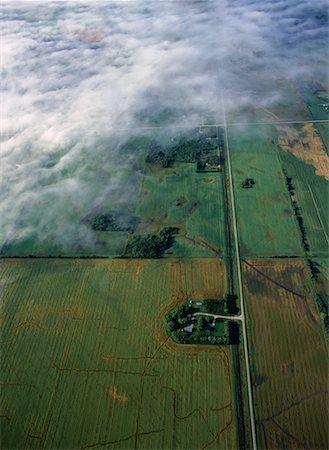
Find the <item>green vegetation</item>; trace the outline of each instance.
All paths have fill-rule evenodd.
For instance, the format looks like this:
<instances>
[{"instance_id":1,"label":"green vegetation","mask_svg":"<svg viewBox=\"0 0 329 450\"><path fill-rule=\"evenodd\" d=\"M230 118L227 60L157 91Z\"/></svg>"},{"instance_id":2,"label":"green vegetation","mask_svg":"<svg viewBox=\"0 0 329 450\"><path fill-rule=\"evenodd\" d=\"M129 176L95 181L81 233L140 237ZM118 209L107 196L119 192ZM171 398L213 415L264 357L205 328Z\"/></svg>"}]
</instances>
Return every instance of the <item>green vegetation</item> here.
<instances>
[{"instance_id":1,"label":"green vegetation","mask_svg":"<svg viewBox=\"0 0 329 450\"><path fill-rule=\"evenodd\" d=\"M246 178L241 184L242 188L249 189L249 188L253 188L255 184L255 183L254 179L250 178Z\"/></svg>"},{"instance_id":2,"label":"green vegetation","mask_svg":"<svg viewBox=\"0 0 329 450\"><path fill-rule=\"evenodd\" d=\"M1 424L1 448L19 449L23 448L66 449L73 448L158 449L179 448L238 449L233 386L232 346L183 346L173 343L166 335L165 312L178 305L182 296L190 296L194 291L209 295L207 278L210 260L198 261L194 267L193 261L163 260L159 261L117 260L79 261L33 260L6 260L1 264L2 338L1 371L2 401ZM225 272L218 271L220 260L212 260L217 270L216 285L225 284ZM185 273L198 284L186 291Z\"/></svg>"},{"instance_id":3,"label":"green vegetation","mask_svg":"<svg viewBox=\"0 0 329 450\"><path fill-rule=\"evenodd\" d=\"M231 152L234 188L236 200L237 218L241 250L242 256L250 257L261 256L284 256L301 255L303 251L300 242L299 232L291 205L290 199L285 186L285 178L281 168L281 164L274 141L275 131L272 126L256 126L241 128L233 127L229 129L229 137ZM241 184L247 177L255 180L258 189L241 189Z\"/></svg>"},{"instance_id":4,"label":"green vegetation","mask_svg":"<svg viewBox=\"0 0 329 450\"><path fill-rule=\"evenodd\" d=\"M137 218L123 215L121 214L108 213L104 214L101 214L94 217L91 221L91 228L96 231L120 231L133 232L137 225Z\"/></svg>"},{"instance_id":5,"label":"green vegetation","mask_svg":"<svg viewBox=\"0 0 329 450\"><path fill-rule=\"evenodd\" d=\"M329 338L329 282L328 259L317 261L309 259L308 262L309 266L312 276L312 280L314 284L315 288L315 293L317 305L324 328L327 335Z\"/></svg>"},{"instance_id":6,"label":"green vegetation","mask_svg":"<svg viewBox=\"0 0 329 450\"><path fill-rule=\"evenodd\" d=\"M166 251L166 256L177 257L211 257L224 255L226 243L223 192L221 174L213 174L209 173L197 174L194 165L187 163L175 163L174 167L168 169L154 168L145 175L142 184L139 204L136 212L141 220L138 230L139 233L157 234L162 227L174 226L180 229L170 250L171 254Z\"/></svg>"},{"instance_id":7,"label":"green vegetation","mask_svg":"<svg viewBox=\"0 0 329 450\"><path fill-rule=\"evenodd\" d=\"M295 195L293 181L291 177L286 176L286 182L287 186L291 199L292 206L294 211L297 222L299 227L300 233L301 238L304 250L307 252L311 249L308 242L307 235L301 210L295 198Z\"/></svg>"},{"instance_id":8,"label":"green vegetation","mask_svg":"<svg viewBox=\"0 0 329 450\"><path fill-rule=\"evenodd\" d=\"M215 172L219 172L221 169L221 165L223 165L223 161L221 157L215 154L215 155L208 156L198 160L197 165L196 171L199 173L204 173L211 172L209 173Z\"/></svg>"},{"instance_id":9,"label":"green vegetation","mask_svg":"<svg viewBox=\"0 0 329 450\"><path fill-rule=\"evenodd\" d=\"M178 228L169 227L165 227L157 234L141 236L142 235L134 235L130 236L128 241L124 252L123 257L128 258L158 258L163 256L163 253L171 247L173 243L174 237L178 232Z\"/></svg>"},{"instance_id":10,"label":"green vegetation","mask_svg":"<svg viewBox=\"0 0 329 450\"><path fill-rule=\"evenodd\" d=\"M329 212L328 181L323 177L316 174L313 166L302 161L286 151L279 150L280 158L285 172L293 181L294 200L298 202L298 206L302 213L304 226L307 232L307 239L309 247L309 252L312 257L327 255L327 249L328 245L327 236L329 236Z\"/></svg>"},{"instance_id":11,"label":"green vegetation","mask_svg":"<svg viewBox=\"0 0 329 450\"><path fill-rule=\"evenodd\" d=\"M92 222L92 226L91 224L92 229L100 231L118 231L118 227L116 223L116 222L111 214L103 214L105 215L96 216Z\"/></svg>"},{"instance_id":12,"label":"green vegetation","mask_svg":"<svg viewBox=\"0 0 329 450\"><path fill-rule=\"evenodd\" d=\"M176 307L166 315L168 335L176 342L182 344L188 344L227 345L239 343L239 324L233 321L222 319L216 319L211 316L202 315L197 309L189 305L181 305Z\"/></svg>"},{"instance_id":13,"label":"green vegetation","mask_svg":"<svg viewBox=\"0 0 329 450\"><path fill-rule=\"evenodd\" d=\"M212 127L171 135L166 130L130 138L121 148L123 158L135 151L134 172L140 183L137 207L130 215L114 211L109 204L79 222L88 229L91 247L82 240L72 254L84 258L121 255L122 259L81 261L51 260L6 260L2 267L3 336L2 385L4 389L1 434L3 448L203 448L210 449L249 448L244 356L242 351L239 318L228 319L240 312L238 304L234 244L231 240L231 212L220 130ZM315 169L277 146L275 128L265 125L241 128L229 127L235 197L247 306L247 320L258 435L260 448L326 448L328 437L326 430L327 414L322 396L326 389L325 349L318 311L328 333L328 280L326 255L328 238L328 193L326 179L315 174ZM20 254L66 257L67 253L51 241L41 252L34 240ZM298 133L290 135L283 130L289 145L299 142ZM4 245L5 254L12 257L18 249ZM225 256L229 262L228 277L224 262L217 256ZM269 259L253 260L257 255Z\"/></svg>"},{"instance_id":14,"label":"green vegetation","mask_svg":"<svg viewBox=\"0 0 329 450\"><path fill-rule=\"evenodd\" d=\"M200 160L202 156L212 152L213 148L216 153L218 144L217 139L217 130L209 128L202 131L202 133L197 130L191 130L188 136L180 136L173 138L170 144L164 145L155 140L150 143L146 159L146 163L159 165L163 168L166 168L170 166L175 162L179 162L194 163Z\"/></svg>"},{"instance_id":15,"label":"green vegetation","mask_svg":"<svg viewBox=\"0 0 329 450\"><path fill-rule=\"evenodd\" d=\"M308 101L308 105L307 105L311 114L312 119L319 120L328 120L329 116L329 97L328 92L321 90L316 90L313 95Z\"/></svg>"},{"instance_id":16,"label":"green vegetation","mask_svg":"<svg viewBox=\"0 0 329 450\"><path fill-rule=\"evenodd\" d=\"M238 299L236 295L228 294L225 299L220 300L216 300L210 299L203 300L199 310L202 312L207 312L213 314L219 314L236 315L239 313L239 309L237 305L237 301Z\"/></svg>"}]
</instances>

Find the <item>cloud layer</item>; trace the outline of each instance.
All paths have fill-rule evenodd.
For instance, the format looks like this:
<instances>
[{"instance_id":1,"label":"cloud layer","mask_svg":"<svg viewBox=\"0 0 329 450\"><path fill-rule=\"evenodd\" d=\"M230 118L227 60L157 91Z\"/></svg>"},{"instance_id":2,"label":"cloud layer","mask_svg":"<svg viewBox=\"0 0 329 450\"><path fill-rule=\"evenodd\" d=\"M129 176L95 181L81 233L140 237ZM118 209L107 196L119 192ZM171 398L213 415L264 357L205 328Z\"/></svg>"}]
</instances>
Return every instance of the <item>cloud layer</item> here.
<instances>
[{"instance_id":1,"label":"cloud layer","mask_svg":"<svg viewBox=\"0 0 329 450\"><path fill-rule=\"evenodd\" d=\"M298 101L296 91L289 88L302 80L323 83L327 77L327 2L323 0L256 1L252 0L112 1L8 1L2 1L2 19L3 107L1 172L2 184L0 203L1 227L1 243L30 238L40 243L53 241L66 250L82 241L94 246L93 234L81 222L84 217L97 208L132 204L138 175L135 171L143 149L132 146L131 151L122 156L122 145L134 132L121 130L150 126L195 125L205 120L221 123L223 119L223 99L227 116L234 118L238 112L256 106L276 111L281 102Z\"/></svg>"}]
</instances>

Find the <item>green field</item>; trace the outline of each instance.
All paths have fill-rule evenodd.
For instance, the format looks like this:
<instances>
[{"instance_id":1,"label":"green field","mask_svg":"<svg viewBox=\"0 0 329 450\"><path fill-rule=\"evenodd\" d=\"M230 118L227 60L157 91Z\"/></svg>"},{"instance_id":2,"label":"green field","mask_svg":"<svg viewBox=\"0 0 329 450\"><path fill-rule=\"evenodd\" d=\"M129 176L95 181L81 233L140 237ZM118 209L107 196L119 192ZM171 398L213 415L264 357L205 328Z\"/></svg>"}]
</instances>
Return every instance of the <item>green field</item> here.
<instances>
[{"instance_id":1,"label":"green field","mask_svg":"<svg viewBox=\"0 0 329 450\"><path fill-rule=\"evenodd\" d=\"M93 231L92 226L93 218L105 214L113 213L126 214L128 218L133 217L139 225L133 231L138 234L158 233L163 227L170 226L179 227L179 233L172 248L166 253L166 257L211 257L224 256L226 252L226 237L222 172L197 172L197 162L178 162L174 159L165 169L159 165L145 162L151 148L160 148L166 155L180 142L186 142L188 146L199 140L203 158L210 154L218 158L217 128L213 127L204 127L200 129L141 131L122 139L119 147L120 159L115 163L118 167L117 173L104 161L104 169L91 162L91 170L99 169L100 176L93 186L95 194L91 201L94 201L106 186L106 169L109 177L118 178L123 199L116 199L117 193L102 197L98 208L84 205L85 212L83 216L77 207L73 208L68 198L63 202L61 216L54 219L68 234L44 238L44 233L40 232L24 238L0 243L0 255L8 257L50 256L91 257L114 257L123 255L129 234L126 230L112 231ZM37 212L31 211L31 227L37 230L43 223L43 209Z\"/></svg>"},{"instance_id":2,"label":"green field","mask_svg":"<svg viewBox=\"0 0 329 450\"><path fill-rule=\"evenodd\" d=\"M282 170L274 141L276 131L270 126L251 126L245 127L229 127L229 141L231 154L237 218L241 251L242 256L251 257L262 256L281 256L300 255L302 251L299 234ZM247 178L253 178L256 186L250 189L243 189L240 183Z\"/></svg>"},{"instance_id":3,"label":"green field","mask_svg":"<svg viewBox=\"0 0 329 450\"><path fill-rule=\"evenodd\" d=\"M262 260L243 261L247 310L250 319L249 332L251 337L252 371L257 429L260 448L273 449L327 449L329 442L328 421L328 370L327 347L321 327L319 316L308 279L309 275L303 261L293 260Z\"/></svg>"},{"instance_id":4,"label":"green field","mask_svg":"<svg viewBox=\"0 0 329 450\"><path fill-rule=\"evenodd\" d=\"M308 102L308 107L312 117L312 119L317 120L328 120L329 116L329 111L325 109L322 105L324 104L328 104L329 99L329 95L328 91L322 90L318 90L320 91L315 92L312 96Z\"/></svg>"},{"instance_id":5,"label":"green field","mask_svg":"<svg viewBox=\"0 0 329 450\"><path fill-rule=\"evenodd\" d=\"M160 168L146 175L143 180L139 205L136 212L142 219L140 226L140 233L146 232L153 233L158 231L165 226L174 226L179 227L179 234L175 241L174 246L167 252L167 256L178 257L212 257L225 254L225 233L224 212L221 177L221 173L196 173L195 163L176 163L173 168Z\"/></svg>"},{"instance_id":6,"label":"green field","mask_svg":"<svg viewBox=\"0 0 329 450\"><path fill-rule=\"evenodd\" d=\"M175 260L155 261L119 260L113 261L7 260L1 264L2 332L1 374L2 378L1 433L1 448L82 448L162 448L219 449L238 448L231 349L227 347L208 347L178 346L168 339L165 329L165 314L174 306L185 302L187 296L195 298L226 295L226 273L223 261L204 259L184 262Z\"/></svg>"},{"instance_id":7,"label":"green field","mask_svg":"<svg viewBox=\"0 0 329 450\"><path fill-rule=\"evenodd\" d=\"M320 159L319 153L315 153L311 145L307 150L314 153L314 159L308 163L297 157L286 150L279 150L280 157L282 166L287 176L291 177L294 188L294 198L300 208L304 223L308 242L310 247L310 254L313 256L325 256L328 254L329 236L329 184L324 176L329 170L329 166L325 167L326 163L325 159ZM302 141L303 130L298 127L293 128Z\"/></svg>"},{"instance_id":8,"label":"green field","mask_svg":"<svg viewBox=\"0 0 329 450\"><path fill-rule=\"evenodd\" d=\"M66 248L53 241L41 243L36 236L20 241L15 241L4 245L1 250L1 256L10 257L27 257L31 256L44 257L48 257L52 256L57 257L113 257L121 255L123 253L129 234L126 232L116 232L108 231L104 232L100 231L94 232L87 230L90 235L91 241L85 240L83 236L81 238L81 243L74 246L69 244Z\"/></svg>"},{"instance_id":9,"label":"green field","mask_svg":"<svg viewBox=\"0 0 329 450\"><path fill-rule=\"evenodd\" d=\"M329 294L329 258L327 257L323 257L325 258L318 258L318 262L320 266L320 270L324 278L325 279L326 279L328 284L327 285L326 287Z\"/></svg>"}]
</instances>

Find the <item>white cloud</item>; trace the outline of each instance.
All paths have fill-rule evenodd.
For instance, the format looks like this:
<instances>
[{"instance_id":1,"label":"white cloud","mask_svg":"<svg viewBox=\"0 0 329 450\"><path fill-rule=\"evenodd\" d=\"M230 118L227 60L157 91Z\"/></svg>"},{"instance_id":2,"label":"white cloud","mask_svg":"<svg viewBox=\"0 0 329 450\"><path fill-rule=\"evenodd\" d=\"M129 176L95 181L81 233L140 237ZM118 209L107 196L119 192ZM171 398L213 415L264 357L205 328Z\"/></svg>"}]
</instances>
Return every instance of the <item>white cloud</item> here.
<instances>
[{"instance_id":1,"label":"white cloud","mask_svg":"<svg viewBox=\"0 0 329 450\"><path fill-rule=\"evenodd\" d=\"M122 161L118 153L118 140L123 139L114 131L120 128L159 124L163 110L173 113L162 124L196 123L205 116L213 116L221 122L220 92L223 92L227 110L232 113L257 101L263 106L270 107L283 100L275 80L281 76L294 80L302 77L324 79L327 71L326 56L326 2L322 0L277 1L229 0L193 0L153 2L145 0L127 1L8 1L2 1L2 41L1 48L3 72L2 171L3 194L0 199L3 241L38 231L37 235L60 240L66 226L73 229L87 212L105 199L100 190L113 197L113 202L120 202L123 182L119 174L131 164L131 158ZM76 224L65 211L63 205L76 211ZM108 179L100 184L97 171L109 174ZM41 221L37 213L40 203L45 211ZM56 223L55 216L60 211L62 215L60 222Z\"/></svg>"}]
</instances>

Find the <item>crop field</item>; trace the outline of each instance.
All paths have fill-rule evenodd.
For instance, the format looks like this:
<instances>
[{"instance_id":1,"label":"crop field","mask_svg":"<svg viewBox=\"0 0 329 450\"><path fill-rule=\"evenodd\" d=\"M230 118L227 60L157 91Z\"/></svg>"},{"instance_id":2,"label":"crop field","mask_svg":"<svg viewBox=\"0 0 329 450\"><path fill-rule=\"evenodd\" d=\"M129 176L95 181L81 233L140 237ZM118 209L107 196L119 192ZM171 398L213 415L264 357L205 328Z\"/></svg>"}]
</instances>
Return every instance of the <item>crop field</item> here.
<instances>
[{"instance_id":1,"label":"crop field","mask_svg":"<svg viewBox=\"0 0 329 450\"><path fill-rule=\"evenodd\" d=\"M326 104L328 104L329 92L324 89L325 90L319 90L315 92L308 102L308 107L310 111L312 118L312 119L319 120L327 120L329 116L329 112L321 105Z\"/></svg>"},{"instance_id":2,"label":"crop field","mask_svg":"<svg viewBox=\"0 0 329 450\"><path fill-rule=\"evenodd\" d=\"M321 275L322 274L324 282L323 284L324 286L324 290L327 290L329 296L329 260L326 256L325 258L318 258L317 262L318 262Z\"/></svg>"},{"instance_id":3,"label":"crop field","mask_svg":"<svg viewBox=\"0 0 329 450\"><path fill-rule=\"evenodd\" d=\"M225 228L223 190L221 178L222 173L196 173L196 163L175 163L174 168L158 168L147 173L144 177L142 184L140 200L136 213L141 217L140 232L147 232L151 233L158 232L163 226L172 226L179 227L179 233L172 248L167 252L167 256L174 257L210 257L223 256L225 252Z\"/></svg>"},{"instance_id":4,"label":"crop field","mask_svg":"<svg viewBox=\"0 0 329 450\"><path fill-rule=\"evenodd\" d=\"M308 275L303 260L264 260L243 260L243 268L247 306L250 322L251 347L253 358L252 376L254 389L256 421L260 448L275 449L289 448L294 449L324 449L328 447L328 382L327 347L321 327L318 313L308 281Z\"/></svg>"},{"instance_id":5,"label":"crop field","mask_svg":"<svg viewBox=\"0 0 329 450\"><path fill-rule=\"evenodd\" d=\"M329 259L327 258L318 258L316 261L319 272L316 277L317 289L318 293L329 303Z\"/></svg>"},{"instance_id":6,"label":"crop field","mask_svg":"<svg viewBox=\"0 0 329 450\"><path fill-rule=\"evenodd\" d=\"M308 120L310 117L310 113L306 104L297 90L295 83L286 77L272 66L272 76L269 80L268 76L260 80L259 75L262 70L266 70L265 66L257 65L258 67L248 68L248 75L244 70L244 82L249 77L253 79L257 78L258 81L257 86L253 85L252 93L246 84L244 93L242 89L239 93L242 97L246 92L253 97L249 105L241 105L232 111L228 111L227 116L228 123L261 122L266 122L278 120ZM281 96L280 101L275 104L269 101L268 106L264 106L264 99L268 97L269 92L279 91ZM236 68L237 72L241 72L241 61L239 61Z\"/></svg>"},{"instance_id":7,"label":"crop field","mask_svg":"<svg viewBox=\"0 0 329 450\"><path fill-rule=\"evenodd\" d=\"M300 255L302 251L299 233L294 215L277 151L274 141L276 131L270 126L262 126L260 127L246 127L242 128L234 127L229 127L229 137L231 152L234 188L236 203L238 228L239 232L241 251L243 257L285 256ZM254 188L244 189L241 184L247 178L252 178L255 182Z\"/></svg>"},{"instance_id":8,"label":"crop field","mask_svg":"<svg viewBox=\"0 0 329 450\"><path fill-rule=\"evenodd\" d=\"M190 298L221 296L226 294L226 269L221 259L202 259L183 262L176 260L74 260L4 260L1 267L2 327L2 363L1 448L143 448L206 448L237 448L232 365L232 356L230 347L209 347L179 346L167 338L165 326L165 315L168 310Z\"/></svg>"},{"instance_id":9,"label":"crop field","mask_svg":"<svg viewBox=\"0 0 329 450\"><path fill-rule=\"evenodd\" d=\"M97 231L98 232L93 232L92 241L90 242L82 240L81 244L74 246L71 245L66 248L50 241L40 244L36 238L34 237L22 240L22 242L15 242L4 244L0 250L0 255L4 257L27 257L31 256L44 257L79 257L83 256L108 257L113 257L122 255L129 235L127 232L115 232L109 231L105 232Z\"/></svg>"},{"instance_id":10,"label":"crop field","mask_svg":"<svg viewBox=\"0 0 329 450\"><path fill-rule=\"evenodd\" d=\"M310 123L302 127L279 127L279 132L280 156L284 170L288 176L292 178L292 184L294 187L294 198L301 210L311 254L316 256L327 255L327 249L329 241L329 223L328 219L329 215L329 159L317 130Z\"/></svg>"},{"instance_id":11,"label":"crop field","mask_svg":"<svg viewBox=\"0 0 329 450\"><path fill-rule=\"evenodd\" d=\"M318 131L320 135L325 149L326 149L327 153L329 152L329 124L327 123L317 123L316 126L315 126Z\"/></svg>"}]
</instances>

